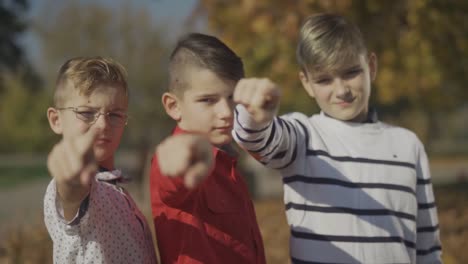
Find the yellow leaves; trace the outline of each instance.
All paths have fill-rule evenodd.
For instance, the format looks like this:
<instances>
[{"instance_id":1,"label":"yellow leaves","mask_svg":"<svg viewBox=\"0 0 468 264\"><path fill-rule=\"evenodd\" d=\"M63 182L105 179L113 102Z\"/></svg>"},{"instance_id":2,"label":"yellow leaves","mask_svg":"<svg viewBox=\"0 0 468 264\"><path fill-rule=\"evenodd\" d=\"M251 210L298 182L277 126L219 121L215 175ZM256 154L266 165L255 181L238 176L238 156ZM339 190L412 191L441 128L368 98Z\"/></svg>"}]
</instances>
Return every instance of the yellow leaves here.
<instances>
[{"instance_id":1,"label":"yellow leaves","mask_svg":"<svg viewBox=\"0 0 468 264\"><path fill-rule=\"evenodd\" d=\"M428 1L426 0L414 0L410 2L413 2L413 7L416 9L422 9L426 6Z\"/></svg>"},{"instance_id":2,"label":"yellow leaves","mask_svg":"<svg viewBox=\"0 0 468 264\"><path fill-rule=\"evenodd\" d=\"M396 91L396 85L394 85L395 76L394 71L388 68L382 68L378 74L378 77L376 81L377 86L381 88L379 89L378 94L378 100L384 104L388 105L394 102L400 96L401 92Z\"/></svg>"},{"instance_id":3,"label":"yellow leaves","mask_svg":"<svg viewBox=\"0 0 468 264\"><path fill-rule=\"evenodd\" d=\"M396 55L394 50L384 50L380 56L378 60L380 61L378 62L384 65L391 65L395 63L396 61Z\"/></svg>"},{"instance_id":4,"label":"yellow leaves","mask_svg":"<svg viewBox=\"0 0 468 264\"><path fill-rule=\"evenodd\" d=\"M381 9L381 7L380 2L376 1L367 1L366 3L366 7L367 7L369 11L374 13L380 11Z\"/></svg>"},{"instance_id":5,"label":"yellow leaves","mask_svg":"<svg viewBox=\"0 0 468 264\"><path fill-rule=\"evenodd\" d=\"M273 19L271 14L261 14L253 19L251 25L251 26L253 33L260 34L265 32L270 28L273 26Z\"/></svg>"},{"instance_id":6,"label":"yellow leaves","mask_svg":"<svg viewBox=\"0 0 468 264\"><path fill-rule=\"evenodd\" d=\"M455 41L457 48L461 50L464 54L468 53L468 38L464 37L466 38L456 38Z\"/></svg>"},{"instance_id":7,"label":"yellow leaves","mask_svg":"<svg viewBox=\"0 0 468 264\"><path fill-rule=\"evenodd\" d=\"M266 76L272 78L284 87L283 106L291 106L295 110L310 109L311 99L300 93L302 89L297 76L298 67L295 58L298 32L304 18L318 12L333 12L342 14L358 23L364 34L369 47L376 47L379 60L377 79L374 84L377 104L389 105L403 101L410 103L405 107L416 108L423 106L437 110L456 103L456 94L468 94L463 91L465 75L456 73L466 72L466 56L468 49L467 29L464 17L460 11L461 2L436 2L425 0L404 1L350 0L267 1L243 0L241 5L228 1L204 0L209 21L215 21L211 25L215 31L221 33L220 38L229 40L229 45L245 60L247 76ZM451 87L452 98L448 97L447 87ZM446 11L453 11L453 15Z\"/></svg>"},{"instance_id":8,"label":"yellow leaves","mask_svg":"<svg viewBox=\"0 0 468 264\"><path fill-rule=\"evenodd\" d=\"M280 25L280 31L284 34L283 37L285 37L289 39L294 39L294 41L297 37L299 32L300 26L299 15L298 17L295 13L289 12L291 13L287 13L284 19Z\"/></svg>"}]
</instances>

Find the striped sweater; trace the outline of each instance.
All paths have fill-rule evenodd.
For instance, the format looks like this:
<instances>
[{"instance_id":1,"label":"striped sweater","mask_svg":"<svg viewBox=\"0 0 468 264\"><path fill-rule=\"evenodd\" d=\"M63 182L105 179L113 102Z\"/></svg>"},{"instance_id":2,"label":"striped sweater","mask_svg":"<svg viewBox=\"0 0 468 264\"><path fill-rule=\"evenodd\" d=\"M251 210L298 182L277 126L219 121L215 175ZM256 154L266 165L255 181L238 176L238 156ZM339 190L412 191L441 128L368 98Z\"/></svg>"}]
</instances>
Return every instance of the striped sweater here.
<instances>
[{"instance_id":1,"label":"striped sweater","mask_svg":"<svg viewBox=\"0 0 468 264\"><path fill-rule=\"evenodd\" d=\"M322 113L308 117L300 113L294 113L275 118L273 122L265 125L257 124L252 120L244 107L239 105L236 109L236 118L233 135L237 143L267 167L279 170L283 176L284 200L287 219L290 229L290 252L292 263L441 263L441 245L439 239L439 228L427 157L423 146L415 134L403 128L392 126L376 120L370 123L357 123L340 121L329 117Z\"/></svg>"}]
</instances>

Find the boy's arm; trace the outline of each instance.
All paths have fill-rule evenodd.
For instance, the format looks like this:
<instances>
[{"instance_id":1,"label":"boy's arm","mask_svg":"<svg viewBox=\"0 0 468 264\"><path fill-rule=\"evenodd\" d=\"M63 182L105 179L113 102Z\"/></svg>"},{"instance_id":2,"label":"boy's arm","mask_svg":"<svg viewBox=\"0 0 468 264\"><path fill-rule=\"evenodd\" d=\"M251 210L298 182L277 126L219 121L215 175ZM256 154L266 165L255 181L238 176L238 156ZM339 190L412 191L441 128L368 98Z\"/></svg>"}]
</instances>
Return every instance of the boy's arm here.
<instances>
[{"instance_id":1,"label":"boy's arm","mask_svg":"<svg viewBox=\"0 0 468 264\"><path fill-rule=\"evenodd\" d=\"M243 79L237 84L234 94L234 100L237 104L234 125L233 137L240 146L246 150L255 158L263 164L271 168L280 169L287 167L294 161L297 155L298 147L296 144L298 137L305 137L306 132L304 126L294 119L276 117L279 106L280 94L279 87L268 79Z\"/></svg>"},{"instance_id":2,"label":"boy's arm","mask_svg":"<svg viewBox=\"0 0 468 264\"><path fill-rule=\"evenodd\" d=\"M96 173L97 165L93 155L92 146L97 132L90 130L84 134L68 139L64 139L54 146L48 157L47 165L51 176L55 179L57 191L57 195L63 211L64 220L68 221L72 220L77 213L82 201L89 193L91 181Z\"/></svg>"},{"instance_id":3,"label":"boy's arm","mask_svg":"<svg viewBox=\"0 0 468 264\"><path fill-rule=\"evenodd\" d=\"M189 194L191 190L195 189L209 174L213 163L213 159L212 146L207 139L198 135L182 134L169 137L157 146L155 156L152 162L151 174L152 182L152 188L157 190L162 200L166 202L171 201L182 201L184 196Z\"/></svg>"},{"instance_id":4,"label":"boy's arm","mask_svg":"<svg viewBox=\"0 0 468 264\"><path fill-rule=\"evenodd\" d=\"M433 192L427 155L426 154L423 145L419 141L419 159L416 167L417 175L417 185L416 192L418 203L417 226L417 241L416 245L417 255L417 263L442 263L441 258L441 245L439 235L439 226L435 202L435 198Z\"/></svg>"}]
</instances>

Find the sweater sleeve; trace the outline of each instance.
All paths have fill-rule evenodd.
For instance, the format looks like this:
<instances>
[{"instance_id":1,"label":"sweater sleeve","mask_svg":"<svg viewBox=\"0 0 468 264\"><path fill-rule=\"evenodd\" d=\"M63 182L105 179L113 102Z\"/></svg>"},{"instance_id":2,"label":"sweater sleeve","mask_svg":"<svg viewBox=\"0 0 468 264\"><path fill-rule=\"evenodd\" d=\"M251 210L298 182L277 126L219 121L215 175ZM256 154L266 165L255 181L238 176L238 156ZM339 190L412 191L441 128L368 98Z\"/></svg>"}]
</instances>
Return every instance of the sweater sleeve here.
<instances>
[{"instance_id":1,"label":"sweater sleeve","mask_svg":"<svg viewBox=\"0 0 468 264\"><path fill-rule=\"evenodd\" d=\"M421 142L418 141L418 161L416 166L417 176L417 184L416 191L418 203L417 224L417 241L416 245L417 253L417 263L442 263L441 256L441 245L439 235L439 226L435 201L431 179L427 155Z\"/></svg>"},{"instance_id":2,"label":"sweater sleeve","mask_svg":"<svg viewBox=\"0 0 468 264\"><path fill-rule=\"evenodd\" d=\"M235 113L236 114L234 124L233 137L237 143L251 155L265 166L275 169L284 169L291 165L296 159L300 148L305 146L299 146L297 142L304 142L308 141L306 128L302 123L291 114L279 117L275 117L273 121L267 124L257 124L251 117L243 105L237 105Z\"/></svg>"}]
</instances>

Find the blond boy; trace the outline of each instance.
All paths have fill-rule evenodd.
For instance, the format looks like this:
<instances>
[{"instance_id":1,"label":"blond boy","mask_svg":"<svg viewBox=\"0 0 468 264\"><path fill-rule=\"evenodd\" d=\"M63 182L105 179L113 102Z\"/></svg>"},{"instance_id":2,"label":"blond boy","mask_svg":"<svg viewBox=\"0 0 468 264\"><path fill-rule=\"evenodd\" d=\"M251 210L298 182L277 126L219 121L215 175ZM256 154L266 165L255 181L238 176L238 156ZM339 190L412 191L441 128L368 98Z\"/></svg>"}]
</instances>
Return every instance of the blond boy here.
<instances>
[{"instance_id":1,"label":"blond boy","mask_svg":"<svg viewBox=\"0 0 468 264\"><path fill-rule=\"evenodd\" d=\"M301 113L294 113L276 117L280 96L279 87L267 79L244 79L237 84L234 100L240 104L236 109L238 114L234 127L234 137L239 144L266 166L280 171L283 177L286 214L291 231L290 242L290 254L293 263L441 263L441 251L438 221L427 158L422 144L414 133L402 128L389 125L379 121L375 111L369 109L371 82L376 77L377 65L376 54L368 52L360 32L357 27L340 16L325 14L310 16L302 27L297 52L297 56L301 69L299 76L305 90L318 103L322 113L309 117Z\"/></svg>"},{"instance_id":2,"label":"blond boy","mask_svg":"<svg viewBox=\"0 0 468 264\"><path fill-rule=\"evenodd\" d=\"M53 263L157 263L151 236L146 220L128 193L116 183L122 180L121 172L115 168L114 157L127 122L128 92L125 70L120 64L109 59L98 57L72 59L63 64L59 72L54 93L54 107L48 108L47 115L52 131L62 136L62 140L54 146L48 157L48 169L53 178L47 189L44 200L44 214L46 227L53 241Z\"/></svg>"}]
</instances>

